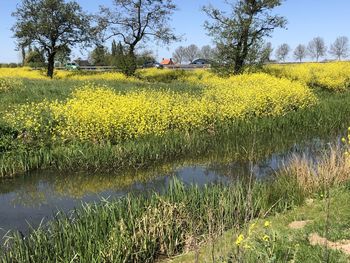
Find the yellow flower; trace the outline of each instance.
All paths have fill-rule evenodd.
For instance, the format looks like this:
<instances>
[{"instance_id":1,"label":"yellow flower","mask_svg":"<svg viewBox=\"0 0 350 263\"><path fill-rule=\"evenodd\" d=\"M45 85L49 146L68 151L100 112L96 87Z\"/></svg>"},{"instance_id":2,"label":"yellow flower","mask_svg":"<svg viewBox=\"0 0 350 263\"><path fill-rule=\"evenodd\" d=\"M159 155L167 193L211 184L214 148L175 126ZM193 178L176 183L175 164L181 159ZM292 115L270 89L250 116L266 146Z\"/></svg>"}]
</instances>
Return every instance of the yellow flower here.
<instances>
[{"instance_id":1,"label":"yellow flower","mask_svg":"<svg viewBox=\"0 0 350 263\"><path fill-rule=\"evenodd\" d=\"M194 130L215 131L215 124L231 122L248 118L252 116L280 116L291 110L308 107L316 103L317 99L310 89L303 84L261 73L257 74L245 74L228 78L222 78L205 71L194 72L184 75L182 80L189 83L201 84L205 87L201 93L194 95L190 93L182 94L168 90L163 91L146 89L138 89L125 93L118 92L106 86L87 83L73 92L69 98L64 101L44 102L26 104L6 114L5 119L9 124L19 130L24 129L34 137L46 134L56 139L99 142L128 140L150 135L161 136L168 132L174 131L187 133ZM105 79L110 80L121 80L133 83L140 80L124 77L118 73L101 73L90 75L82 75L82 73L58 72L58 76L64 79L69 78L81 80ZM41 73L31 71L27 69L20 69L29 76L44 78ZM145 71L140 74L175 74L171 71ZM7 73L0 68L0 78L4 74Z\"/></svg>"},{"instance_id":2,"label":"yellow flower","mask_svg":"<svg viewBox=\"0 0 350 263\"><path fill-rule=\"evenodd\" d=\"M268 242L270 239L271 238L267 235L265 235L262 237L263 241L264 241Z\"/></svg>"},{"instance_id":3,"label":"yellow flower","mask_svg":"<svg viewBox=\"0 0 350 263\"><path fill-rule=\"evenodd\" d=\"M265 227L267 228L270 227L271 223L270 221L265 221L264 226Z\"/></svg>"},{"instance_id":4,"label":"yellow flower","mask_svg":"<svg viewBox=\"0 0 350 263\"><path fill-rule=\"evenodd\" d=\"M239 246L240 246L244 239L244 235L242 234L240 234L237 238L235 242L236 245Z\"/></svg>"}]
</instances>

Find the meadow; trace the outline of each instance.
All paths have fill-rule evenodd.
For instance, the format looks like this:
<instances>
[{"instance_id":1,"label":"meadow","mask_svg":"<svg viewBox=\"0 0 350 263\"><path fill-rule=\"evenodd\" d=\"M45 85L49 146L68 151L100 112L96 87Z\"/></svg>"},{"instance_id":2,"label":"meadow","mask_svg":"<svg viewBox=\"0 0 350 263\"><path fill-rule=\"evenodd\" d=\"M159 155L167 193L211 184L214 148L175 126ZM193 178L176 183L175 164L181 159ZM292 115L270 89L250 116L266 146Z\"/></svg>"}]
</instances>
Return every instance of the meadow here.
<instances>
[{"instance_id":1,"label":"meadow","mask_svg":"<svg viewBox=\"0 0 350 263\"><path fill-rule=\"evenodd\" d=\"M264 220L278 220L278 215L291 213L311 198L321 205L331 192L339 192L339 198L348 198L349 166L348 148L350 137L346 134L350 119L350 98L348 74L350 63L327 63L321 64L269 65L261 71L223 78L207 70L188 71L151 69L138 71L133 78L114 72L101 72L97 73L58 71L53 80L48 80L41 71L34 71L27 68L0 69L0 177L30 176L29 171L41 169L78 170L103 173L169 164L175 161L212 158L255 162L308 140L343 136L342 147L336 146L316 157L317 163L302 156L296 156L294 161L264 180L256 180L251 176L239 178L229 185L187 186L177 180L163 193L150 193L143 195L129 195L118 200L85 205L69 214L59 213L53 221L40 227L25 237L15 231L8 234L0 256L0 262L52 262L56 260L76 262L153 262L191 251L183 257L174 257L180 262L213 262L213 258L219 262L253 262L258 258L263 262L286 259L305 263L304 251L312 254L313 258L320 259L328 250L320 246L314 250L297 235L287 248L284 241L273 231L287 231L264 226ZM329 252L333 262L342 262L347 256L337 252ZM248 234L252 220L257 220L257 237ZM225 251L216 252L215 243L221 240L228 244ZM98 189L99 179L95 182L82 180L88 189ZM114 186L131 184L129 176L125 182L105 181ZM79 197L85 192L66 189ZM295 244L302 244L302 249L296 249ZM224 237L230 232L230 241ZM66 192L57 185L58 191Z\"/></svg>"},{"instance_id":2,"label":"meadow","mask_svg":"<svg viewBox=\"0 0 350 263\"><path fill-rule=\"evenodd\" d=\"M205 69L191 72L166 70L140 70L136 77L128 78L119 73L89 73L58 71L53 81L46 80L42 72L15 68L17 69L1 69L2 88L1 107L2 117L0 121L2 137L0 147L2 154L0 162L0 176L9 176L40 168L56 167L61 169L82 166L76 161L81 158L85 159L83 167L96 169L111 166L116 169L145 166L149 163L158 162L194 152L204 152L211 147L210 142L213 138L234 137L239 132L249 137L249 127L252 121L257 127L257 131L263 131L273 119L277 119L275 128L289 116L295 119L294 113L309 115L315 114L334 98L346 101L347 93L343 94L335 92L330 100L325 92L314 90L304 83L273 76L265 73L256 73L221 79ZM338 126L342 124L338 120L346 114L344 106L339 112L327 112L327 114L340 115L333 120ZM320 115L310 117L310 122L316 118L326 118ZM304 122L297 125L308 125L307 120L298 116ZM210 138L208 143L202 142L201 138Z\"/></svg>"}]
</instances>

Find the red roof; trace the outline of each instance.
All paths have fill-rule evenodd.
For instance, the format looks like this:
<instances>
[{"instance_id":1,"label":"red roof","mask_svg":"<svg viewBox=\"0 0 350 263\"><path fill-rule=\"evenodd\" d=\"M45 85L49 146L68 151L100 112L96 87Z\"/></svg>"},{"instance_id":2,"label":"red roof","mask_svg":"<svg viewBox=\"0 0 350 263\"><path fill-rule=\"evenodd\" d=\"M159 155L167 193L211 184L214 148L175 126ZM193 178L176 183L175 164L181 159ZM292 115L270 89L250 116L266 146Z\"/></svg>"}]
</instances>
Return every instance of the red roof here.
<instances>
[{"instance_id":1,"label":"red roof","mask_svg":"<svg viewBox=\"0 0 350 263\"><path fill-rule=\"evenodd\" d=\"M159 64L166 65L174 65L174 63L171 58L169 59L165 59L163 58L162 62Z\"/></svg>"}]
</instances>

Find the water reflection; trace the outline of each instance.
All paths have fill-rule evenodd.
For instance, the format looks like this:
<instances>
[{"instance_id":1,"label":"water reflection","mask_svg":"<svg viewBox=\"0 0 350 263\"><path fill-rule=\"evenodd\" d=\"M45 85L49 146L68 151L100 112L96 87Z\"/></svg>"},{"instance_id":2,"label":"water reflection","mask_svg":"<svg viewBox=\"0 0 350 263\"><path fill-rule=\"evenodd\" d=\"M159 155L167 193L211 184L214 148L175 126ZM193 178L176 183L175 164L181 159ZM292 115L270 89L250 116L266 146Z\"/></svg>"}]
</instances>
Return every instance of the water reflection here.
<instances>
[{"instance_id":1,"label":"water reflection","mask_svg":"<svg viewBox=\"0 0 350 263\"><path fill-rule=\"evenodd\" d=\"M212 157L207 159L174 163L161 166L151 170L139 171L132 171L116 174L61 173L52 171L38 172L13 179L0 180L0 227L4 233L10 229L16 229L26 233L28 229L28 222L34 227L38 226L42 219L50 219L58 209L64 211L72 210L83 202L93 202L105 198L119 198L129 193L141 194L150 191L162 191L169 185L173 178L177 178L186 184L196 184L200 186L211 183L227 183L242 177L253 176L259 178L263 178L279 169L289 161L294 154L300 154L314 158L321 151L328 147L327 141L315 139L301 146L296 143L282 153L275 153L260 161L237 161L236 156L221 156L221 159Z\"/></svg>"}]
</instances>

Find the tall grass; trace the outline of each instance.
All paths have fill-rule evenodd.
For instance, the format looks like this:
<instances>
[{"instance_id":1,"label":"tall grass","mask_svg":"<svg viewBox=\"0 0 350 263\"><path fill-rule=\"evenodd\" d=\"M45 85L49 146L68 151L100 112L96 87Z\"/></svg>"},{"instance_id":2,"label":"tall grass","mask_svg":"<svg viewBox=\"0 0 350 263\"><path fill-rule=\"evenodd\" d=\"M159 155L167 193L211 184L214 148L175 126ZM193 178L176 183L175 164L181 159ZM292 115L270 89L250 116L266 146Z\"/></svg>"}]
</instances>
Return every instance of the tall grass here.
<instances>
[{"instance_id":1,"label":"tall grass","mask_svg":"<svg viewBox=\"0 0 350 263\"><path fill-rule=\"evenodd\" d=\"M284 170L276 174L271 180L259 181L242 178L228 185L212 185L201 188L194 186L187 187L175 180L163 194L150 193L149 195L130 195L124 198L113 201L102 200L100 204L88 204L77 210L67 215L62 213L57 214L56 218L47 225L40 227L24 238L20 233L8 234L5 245L0 255L0 262L79 262L153 262L161 256L169 257L195 248L207 240L213 240L232 227L238 228L252 219L285 211L302 204L306 198L316 193L323 193L325 184L330 188L350 180L349 163L339 151L333 150L321 158L319 162L315 163L302 157L298 157Z\"/></svg>"},{"instance_id":2,"label":"tall grass","mask_svg":"<svg viewBox=\"0 0 350 263\"><path fill-rule=\"evenodd\" d=\"M188 188L176 181L169 187L164 195L152 194L148 196L129 196L123 199L111 202L103 200L101 204L87 205L69 215L60 214L47 226L42 226L24 238L18 233L10 236L5 243L6 247L0 255L0 262L57 262L57 260L64 262L152 262L161 255L170 256L180 253L208 239L210 235L219 235L229 228L244 223L248 210L255 216L261 215L267 211L272 204L277 202L274 197L268 198L271 187L262 183L255 182L249 192L246 184L243 180L229 186L217 185L208 186L201 189L194 186ZM279 202L273 211L279 211L284 208L299 204L301 200L294 188L285 186L285 191L289 192L289 198ZM252 204L248 206L246 200L251 193L252 197Z\"/></svg>"}]
</instances>

